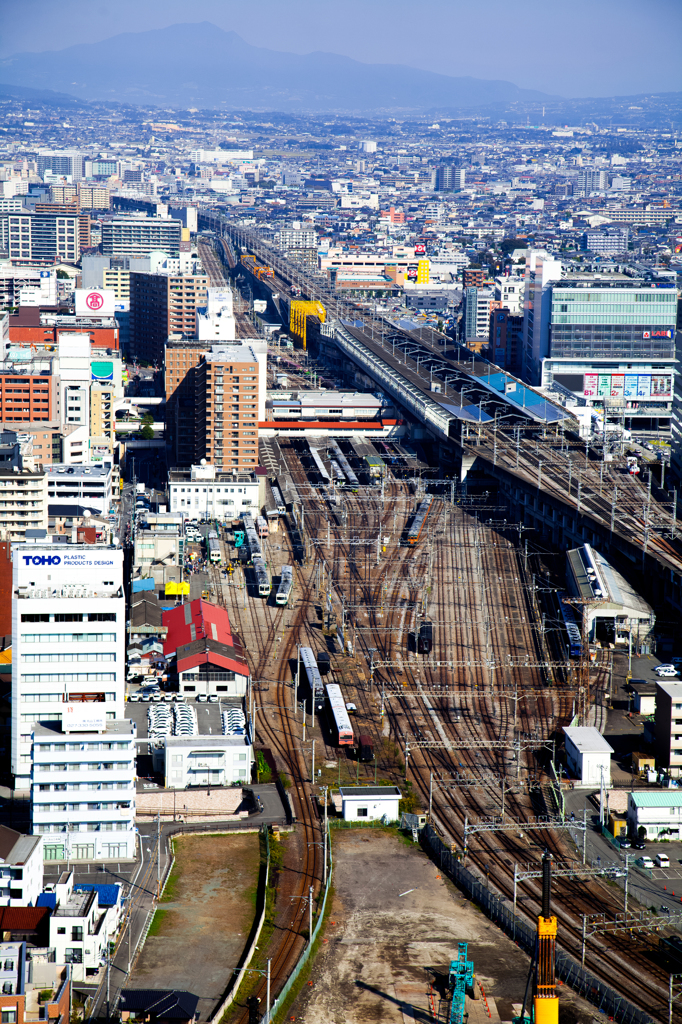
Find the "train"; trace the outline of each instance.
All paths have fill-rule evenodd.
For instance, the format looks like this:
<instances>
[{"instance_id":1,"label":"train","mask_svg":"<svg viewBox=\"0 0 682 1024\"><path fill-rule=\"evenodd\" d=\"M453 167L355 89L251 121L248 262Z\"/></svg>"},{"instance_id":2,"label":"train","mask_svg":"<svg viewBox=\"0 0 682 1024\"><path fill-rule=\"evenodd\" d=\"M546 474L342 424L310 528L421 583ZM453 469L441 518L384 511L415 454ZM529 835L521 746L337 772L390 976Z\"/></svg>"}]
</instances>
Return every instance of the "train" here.
<instances>
[{"instance_id":1,"label":"train","mask_svg":"<svg viewBox=\"0 0 682 1024\"><path fill-rule=\"evenodd\" d=\"M582 634L577 622L573 607L567 601L567 595L561 592L558 596L559 610L566 630L569 652L570 657L581 657L583 652L583 641Z\"/></svg>"},{"instance_id":2,"label":"train","mask_svg":"<svg viewBox=\"0 0 682 1024\"><path fill-rule=\"evenodd\" d=\"M419 653L427 654L431 652L433 640L433 624L429 621L425 620L420 626L418 635L417 648Z\"/></svg>"},{"instance_id":3,"label":"train","mask_svg":"<svg viewBox=\"0 0 682 1024\"><path fill-rule=\"evenodd\" d=\"M217 538L209 538L207 544L209 561L214 564L219 564L222 560L222 556L219 542Z\"/></svg>"},{"instance_id":4,"label":"train","mask_svg":"<svg viewBox=\"0 0 682 1024\"><path fill-rule=\"evenodd\" d=\"M271 490L274 508L280 516L286 515L286 507L281 493L279 489L275 484L271 484Z\"/></svg>"},{"instance_id":5,"label":"train","mask_svg":"<svg viewBox=\"0 0 682 1024\"><path fill-rule=\"evenodd\" d=\"M326 685L327 700L330 716L330 724L332 728L336 745L340 746L353 747L355 743L353 731L340 686L334 682Z\"/></svg>"},{"instance_id":6,"label":"train","mask_svg":"<svg viewBox=\"0 0 682 1024\"><path fill-rule=\"evenodd\" d=\"M373 742L371 737L365 734L361 734L358 739L357 748L358 761L362 763L366 763L370 762L374 759Z\"/></svg>"},{"instance_id":7,"label":"train","mask_svg":"<svg viewBox=\"0 0 682 1024\"><path fill-rule=\"evenodd\" d=\"M267 522L265 518L259 515L256 520L256 529L259 536L262 539L269 535L269 527Z\"/></svg>"},{"instance_id":8,"label":"train","mask_svg":"<svg viewBox=\"0 0 682 1024\"><path fill-rule=\"evenodd\" d=\"M347 459L335 441L331 441L328 451L330 455L336 462L345 476L346 480L346 485L352 492L357 492L359 488L359 482Z\"/></svg>"},{"instance_id":9,"label":"train","mask_svg":"<svg viewBox=\"0 0 682 1024\"><path fill-rule=\"evenodd\" d=\"M335 482L342 485L345 483L346 478L338 463L334 458L330 458L330 465L332 478Z\"/></svg>"},{"instance_id":10,"label":"train","mask_svg":"<svg viewBox=\"0 0 682 1024\"><path fill-rule=\"evenodd\" d=\"M276 595L276 604L287 606L293 587L293 568L287 565L282 567L281 571L280 580Z\"/></svg>"},{"instance_id":11,"label":"train","mask_svg":"<svg viewBox=\"0 0 682 1024\"><path fill-rule=\"evenodd\" d=\"M421 502L414 517L407 536L407 541L408 545L416 545L421 538L433 499L429 496Z\"/></svg>"},{"instance_id":12,"label":"train","mask_svg":"<svg viewBox=\"0 0 682 1024\"><path fill-rule=\"evenodd\" d=\"M315 712L320 713L324 711L325 701L325 697L324 686L319 672L315 655L311 648L307 647L300 647L300 663L307 680L310 690L313 708Z\"/></svg>"},{"instance_id":13,"label":"train","mask_svg":"<svg viewBox=\"0 0 682 1024\"><path fill-rule=\"evenodd\" d=\"M271 588L271 584L265 564L261 559L253 561L253 568L256 579L256 584L259 596L266 597L270 594Z\"/></svg>"},{"instance_id":14,"label":"train","mask_svg":"<svg viewBox=\"0 0 682 1024\"><path fill-rule=\"evenodd\" d=\"M263 556L257 531L254 522L253 517L246 514L243 518L243 522L245 534L245 542L248 547L251 561L253 564L257 561L263 561Z\"/></svg>"}]
</instances>

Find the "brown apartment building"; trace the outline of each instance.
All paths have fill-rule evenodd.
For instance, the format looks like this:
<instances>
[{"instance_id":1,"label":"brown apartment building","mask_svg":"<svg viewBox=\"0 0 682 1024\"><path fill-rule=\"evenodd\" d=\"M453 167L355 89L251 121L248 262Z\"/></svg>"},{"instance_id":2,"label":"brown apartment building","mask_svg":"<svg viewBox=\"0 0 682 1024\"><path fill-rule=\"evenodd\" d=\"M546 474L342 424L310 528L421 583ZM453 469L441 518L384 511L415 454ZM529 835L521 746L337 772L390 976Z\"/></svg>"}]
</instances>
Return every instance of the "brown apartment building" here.
<instances>
[{"instance_id":1,"label":"brown apartment building","mask_svg":"<svg viewBox=\"0 0 682 1024\"><path fill-rule=\"evenodd\" d=\"M193 336L196 329L196 309L206 305L208 281L206 274L190 274L166 275L141 272L130 272L130 330L131 352L136 358L154 364L160 364L164 356L164 348L169 335Z\"/></svg>"},{"instance_id":2,"label":"brown apartment building","mask_svg":"<svg viewBox=\"0 0 682 1024\"><path fill-rule=\"evenodd\" d=\"M254 470L258 463L258 433L260 386L259 359L250 345L215 347L203 357L195 371L196 393L195 422L195 463L204 458L218 469L233 471Z\"/></svg>"},{"instance_id":3,"label":"brown apartment building","mask_svg":"<svg viewBox=\"0 0 682 1024\"><path fill-rule=\"evenodd\" d=\"M195 461L196 381L196 369L208 350L207 343L178 335L168 337L164 353L167 442L170 448L172 464L179 467L192 465Z\"/></svg>"}]
</instances>

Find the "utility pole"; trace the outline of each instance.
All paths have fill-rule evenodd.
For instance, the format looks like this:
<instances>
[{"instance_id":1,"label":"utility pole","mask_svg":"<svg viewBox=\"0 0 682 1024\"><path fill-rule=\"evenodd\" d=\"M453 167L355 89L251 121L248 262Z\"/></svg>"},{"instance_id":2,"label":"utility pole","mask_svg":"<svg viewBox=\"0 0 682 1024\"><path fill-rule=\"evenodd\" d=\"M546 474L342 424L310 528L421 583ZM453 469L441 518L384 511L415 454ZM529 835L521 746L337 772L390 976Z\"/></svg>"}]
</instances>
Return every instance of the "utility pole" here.
<instances>
[{"instance_id":1,"label":"utility pole","mask_svg":"<svg viewBox=\"0 0 682 1024\"><path fill-rule=\"evenodd\" d=\"M312 944L313 936L313 888L312 884L309 888L309 945Z\"/></svg>"}]
</instances>

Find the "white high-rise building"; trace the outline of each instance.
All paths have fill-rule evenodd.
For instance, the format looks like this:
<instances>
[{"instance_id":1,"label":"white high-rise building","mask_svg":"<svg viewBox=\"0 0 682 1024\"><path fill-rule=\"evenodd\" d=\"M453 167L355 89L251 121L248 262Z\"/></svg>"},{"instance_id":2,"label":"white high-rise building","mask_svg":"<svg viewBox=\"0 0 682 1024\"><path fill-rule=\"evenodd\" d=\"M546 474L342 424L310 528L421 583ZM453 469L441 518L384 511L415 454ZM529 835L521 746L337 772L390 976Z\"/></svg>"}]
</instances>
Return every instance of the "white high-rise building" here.
<instances>
[{"instance_id":1,"label":"white high-rise building","mask_svg":"<svg viewBox=\"0 0 682 1024\"><path fill-rule=\"evenodd\" d=\"M213 288L207 288L207 305L196 309L196 336L201 341L215 342L234 341L236 337L236 329L233 305L233 293L229 287Z\"/></svg>"},{"instance_id":2,"label":"white high-rise building","mask_svg":"<svg viewBox=\"0 0 682 1024\"><path fill-rule=\"evenodd\" d=\"M32 731L37 724L63 721L67 706L88 703L97 704L108 722L124 718L126 613L123 586L123 551L116 546L69 543L13 544L12 621L13 640L11 770L15 777L15 789L25 791L30 788Z\"/></svg>"}]
</instances>

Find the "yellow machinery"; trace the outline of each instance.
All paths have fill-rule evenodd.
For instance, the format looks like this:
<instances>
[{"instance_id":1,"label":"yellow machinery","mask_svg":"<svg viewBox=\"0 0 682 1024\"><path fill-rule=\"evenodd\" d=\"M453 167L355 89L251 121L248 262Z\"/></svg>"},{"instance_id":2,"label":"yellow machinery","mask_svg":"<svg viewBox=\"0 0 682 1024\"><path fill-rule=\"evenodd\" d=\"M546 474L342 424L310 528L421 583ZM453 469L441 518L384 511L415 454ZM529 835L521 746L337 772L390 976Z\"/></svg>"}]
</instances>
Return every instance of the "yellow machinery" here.
<instances>
[{"instance_id":1,"label":"yellow machinery","mask_svg":"<svg viewBox=\"0 0 682 1024\"><path fill-rule=\"evenodd\" d=\"M290 333L302 339L304 351L307 347L306 332L306 320L309 315L317 316L321 323L324 323L326 318L326 311L320 302L296 299L291 301L290 312Z\"/></svg>"},{"instance_id":2,"label":"yellow machinery","mask_svg":"<svg viewBox=\"0 0 682 1024\"><path fill-rule=\"evenodd\" d=\"M559 1001L556 992L555 966L557 927L557 918L551 914L550 908L551 888L551 869L552 855L546 851L543 858L542 910L538 918L537 931L537 963L534 998L534 1024L558 1024L559 1014Z\"/></svg>"}]
</instances>

